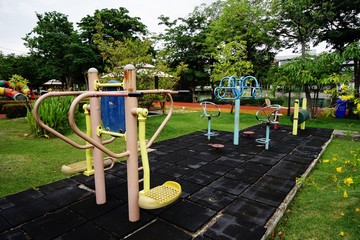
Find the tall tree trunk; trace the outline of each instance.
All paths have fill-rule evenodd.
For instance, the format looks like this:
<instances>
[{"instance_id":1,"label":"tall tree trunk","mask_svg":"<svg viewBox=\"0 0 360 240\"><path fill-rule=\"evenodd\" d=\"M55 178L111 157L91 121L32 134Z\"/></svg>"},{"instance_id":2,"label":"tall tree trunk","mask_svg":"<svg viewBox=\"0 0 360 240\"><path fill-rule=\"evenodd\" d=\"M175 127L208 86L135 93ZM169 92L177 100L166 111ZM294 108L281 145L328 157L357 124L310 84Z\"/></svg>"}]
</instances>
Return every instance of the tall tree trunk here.
<instances>
[{"instance_id":1,"label":"tall tree trunk","mask_svg":"<svg viewBox=\"0 0 360 240\"><path fill-rule=\"evenodd\" d=\"M287 116L290 116L291 102L291 86L290 86L288 94L288 103Z\"/></svg>"},{"instance_id":2,"label":"tall tree trunk","mask_svg":"<svg viewBox=\"0 0 360 240\"><path fill-rule=\"evenodd\" d=\"M360 85L360 68L359 63L360 63L359 59L355 59L353 60L354 62L354 77L355 97L358 98L360 97L359 91Z\"/></svg>"},{"instance_id":3,"label":"tall tree trunk","mask_svg":"<svg viewBox=\"0 0 360 240\"><path fill-rule=\"evenodd\" d=\"M310 116L312 119L313 115L313 104L310 91L310 88L308 84L304 84L304 88L307 101L307 108L310 109L310 114L311 112Z\"/></svg>"}]
</instances>

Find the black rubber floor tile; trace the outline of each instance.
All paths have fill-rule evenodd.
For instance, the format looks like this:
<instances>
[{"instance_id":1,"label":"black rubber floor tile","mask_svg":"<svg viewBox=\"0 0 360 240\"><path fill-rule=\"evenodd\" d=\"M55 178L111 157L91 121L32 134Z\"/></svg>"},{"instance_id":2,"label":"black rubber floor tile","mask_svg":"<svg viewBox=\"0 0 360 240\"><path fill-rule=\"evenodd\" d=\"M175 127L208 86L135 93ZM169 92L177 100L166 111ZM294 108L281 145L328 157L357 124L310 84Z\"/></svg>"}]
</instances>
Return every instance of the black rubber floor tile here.
<instances>
[{"instance_id":1,"label":"black rubber floor tile","mask_svg":"<svg viewBox=\"0 0 360 240\"><path fill-rule=\"evenodd\" d=\"M294 148L295 147L291 146L284 145L282 142L277 144L272 145L270 151L271 149L271 152L281 153L285 154L289 154Z\"/></svg>"},{"instance_id":2,"label":"black rubber floor tile","mask_svg":"<svg viewBox=\"0 0 360 240\"><path fill-rule=\"evenodd\" d=\"M260 240L264 234L266 230L265 228L261 227L249 222L245 222L235 217L230 215L225 214L218 218L218 219L212 226L205 231L204 235L212 239L221 240L232 240L236 239L243 240Z\"/></svg>"},{"instance_id":3,"label":"black rubber floor tile","mask_svg":"<svg viewBox=\"0 0 360 240\"><path fill-rule=\"evenodd\" d=\"M175 152L173 152L166 155L160 156L155 160L162 161L169 163L177 163L187 158L186 157L186 156L181 155Z\"/></svg>"},{"instance_id":4,"label":"black rubber floor tile","mask_svg":"<svg viewBox=\"0 0 360 240\"><path fill-rule=\"evenodd\" d=\"M204 206L208 208L210 208L214 210L219 211L224 208L233 201L236 197L236 196L225 192L208 187L205 187L198 192L194 194L189 198L191 201Z\"/></svg>"},{"instance_id":5,"label":"black rubber floor tile","mask_svg":"<svg viewBox=\"0 0 360 240\"><path fill-rule=\"evenodd\" d=\"M59 190L48 195L44 196L44 198L56 206L61 207L65 206L66 205L71 204L93 194L93 193L80 188L76 185L71 185L67 187L60 189Z\"/></svg>"},{"instance_id":6,"label":"black rubber floor tile","mask_svg":"<svg viewBox=\"0 0 360 240\"><path fill-rule=\"evenodd\" d=\"M214 174L219 175L221 176L225 174L229 171L233 169L233 167L231 167L214 163L209 163L199 168L198 170Z\"/></svg>"},{"instance_id":7,"label":"black rubber floor tile","mask_svg":"<svg viewBox=\"0 0 360 240\"><path fill-rule=\"evenodd\" d=\"M113 173L111 174L121 171L126 171L126 162L122 161L123 162L115 162L113 167L105 172L109 173Z\"/></svg>"},{"instance_id":8,"label":"black rubber floor tile","mask_svg":"<svg viewBox=\"0 0 360 240\"><path fill-rule=\"evenodd\" d=\"M315 149L309 150L309 148L297 148L290 154L295 155L297 155L301 157L309 158L313 158L314 159L320 154L321 150L322 149L313 150Z\"/></svg>"},{"instance_id":9,"label":"black rubber floor tile","mask_svg":"<svg viewBox=\"0 0 360 240\"><path fill-rule=\"evenodd\" d=\"M0 213L0 232L2 232L10 228L11 226L1 215L1 210Z\"/></svg>"},{"instance_id":10,"label":"black rubber floor tile","mask_svg":"<svg viewBox=\"0 0 360 240\"><path fill-rule=\"evenodd\" d=\"M252 222L259 226L264 226L268 220L273 214L276 209L275 207L272 207L268 205L262 204L258 202L243 198L239 197L241 198L238 198L226 208L223 212L230 215L235 216L239 219L242 219L245 223L245 221Z\"/></svg>"},{"instance_id":11,"label":"black rubber floor tile","mask_svg":"<svg viewBox=\"0 0 360 240\"><path fill-rule=\"evenodd\" d=\"M71 179L78 182L87 185L85 184L89 183L93 186L94 184L93 185L94 179L94 175L88 176L82 174L78 174L69 178ZM90 183L91 181L93 183Z\"/></svg>"},{"instance_id":12,"label":"black rubber floor tile","mask_svg":"<svg viewBox=\"0 0 360 240\"><path fill-rule=\"evenodd\" d=\"M275 167L273 168L267 172L267 176L268 175L275 177L286 179L291 181L295 181L297 177L298 178L301 177L302 173L301 173L297 170L283 169L280 167Z\"/></svg>"},{"instance_id":13,"label":"black rubber floor tile","mask_svg":"<svg viewBox=\"0 0 360 240\"><path fill-rule=\"evenodd\" d=\"M286 157L286 153L283 153L272 151L271 147L269 147L269 150L264 151L258 154L258 156L262 156L267 157L276 158L280 159L284 157L285 155Z\"/></svg>"},{"instance_id":14,"label":"black rubber floor tile","mask_svg":"<svg viewBox=\"0 0 360 240\"><path fill-rule=\"evenodd\" d=\"M26 202L16 202L16 204L12 207L5 209L0 212L3 217L14 227L27 221L31 220L44 214L50 211L52 211L56 209L56 207L52 204L41 197L37 197L39 198L30 199Z\"/></svg>"},{"instance_id":15,"label":"black rubber floor tile","mask_svg":"<svg viewBox=\"0 0 360 240\"><path fill-rule=\"evenodd\" d=\"M207 151L210 147L209 145L205 144L195 144L191 146L190 145L189 149L194 150L198 153L200 152Z\"/></svg>"},{"instance_id":16,"label":"black rubber floor tile","mask_svg":"<svg viewBox=\"0 0 360 240\"><path fill-rule=\"evenodd\" d=\"M67 187L70 185L76 185L80 184L78 182L71 179L71 178L68 178L53 182L49 184L44 185L39 187L39 190L45 193L46 194L50 194L55 192L59 190Z\"/></svg>"},{"instance_id":17,"label":"black rubber floor tile","mask_svg":"<svg viewBox=\"0 0 360 240\"><path fill-rule=\"evenodd\" d=\"M96 200L95 196L91 196L72 205L68 207L75 212L89 220L93 219L105 213L110 211L115 208L119 207L120 205L124 204L124 202L111 196L106 198L106 203L100 205L96 204Z\"/></svg>"},{"instance_id":18,"label":"black rubber floor tile","mask_svg":"<svg viewBox=\"0 0 360 240\"><path fill-rule=\"evenodd\" d=\"M198 153L194 150L190 148L184 148L182 149L178 150L180 151L176 151L177 154L187 157L189 157L195 154L196 154Z\"/></svg>"},{"instance_id":19,"label":"black rubber floor tile","mask_svg":"<svg viewBox=\"0 0 360 240\"><path fill-rule=\"evenodd\" d=\"M153 146L151 147L157 150L153 153L156 153L157 155L157 151L166 153L167 154L175 152L179 150L179 148L175 146L170 146L170 144L160 144L162 145Z\"/></svg>"},{"instance_id":20,"label":"black rubber floor tile","mask_svg":"<svg viewBox=\"0 0 360 240\"><path fill-rule=\"evenodd\" d=\"M179 165L190 168L195 169L197 169L204 165L208 163L208 161L204 160L197 159L192 157L190 157L178 163Z\"/></svg>"},{"instance_id":21,"label":"black rubber floor tile","mask_svg":"<svg viewBox=\"0 0 360 240\"><path fill-rule=\"evenodd\" d=\"M295 154L290 154L288 155L281 160L284 161L288 161L297 163L302 164L309 165L313 162L315 158L310 157L306 157Z\"/></svg>"},{"instance_id":22,"label":"black rubber floor tile","mask_svg":"<svg viewBox=\"0 0 360 240\"><path fill-rule=\"evenodd\" d=\"M225 175L225 177L234 179L240 181L250 184L252 184L254 183L263 176L264 173L260 172L257 172L246 169L243 169L239 167L231 171Z\"/></svg>"},{"instance_id":23,"label":"black rubber floor tile","mask_svg":"<svg viewBox=\"0 0 360 240\"><path fill-rule=\"evenodd\" d=\"M167 166L157 170L157 172L167 175L177 178L178 178L185 174L189 173L194 170L192 169L191 168L178 165L170 165L168 166Z\"/></svg>"},{"instance_id":24,"label":"black rubber floor tile","mask_svg":"<svg viewBox=\"0 0 360 240\"><path fill-rule=\"evenodd\" d=\"M62 234L71 230L85 223L86 220L73 212L65 208L56 212L51 213L47 214L42 217L31 222L27 223L22 226L22 229L33 239L45 240L46 239L53 239L58 236L62 235Z\"/></svg>"},{"instance_id":25,"label":"black rubber floor tile","mask_svg":"<svg viewBox=\"0 0 360 240\"><path fill-rule=\"evenodd\" d=\"M272 190L272 189L261 187L257 187L251 186L240 195L245 198L246 198L263 203L274 207L278 207L285 198L287 194L282 192Z\"/></svg>"},{"instance_id":26,"label":"black rubber floor tile","mask_svg":"<svg viewBox=\"0 0 360 240\"><path fill-rule=\"evenodd\" d=\"M195 171L193 171L187 174L182 176L181 179L182 179L193 182L197 184L202 185L204 186L209 184L218 178L219 178L219 176L215 174L210 173L197 170Z\"/></svg>"},{"instance_id":27,"label":"black rubber floor tile","mask_svg":"<svg viewBox=\"0 0 360 240\"><path fill-rule=\"evenodd\" d=\"M295 185L295 180L291 181L291 180L284 179L268 175L264 175L264 176L252 186L257 187L263 187L286 193L290 192Z\"/></svg>"},{"instance_id":28,"label":"black rubber floor tile","mask_svg":"<svg viewBox=\"0 0 360 240\"><path fill-rule=\"evenodd\" d=\"M139 231L138 231L131 235L127 238L125 239L132 240L159 240L163 239L184 240L188 240L192 239L191 235L190 235L183 231L164 221L160 220L156 220Z\"/></svg>"},{"instance_id":29,"label":"black rubber floor tile","mask_svg":"<svg viewBox=\"0 0 360 240\"><path fill-rule=\"evenodd\" d=\"M120 172L119 171L117 175L110 174L106 174L105 177L105 184L106 190L110 189L125 182L126 182L126 172L122 172L124 173L120 176ZM87 187L93 190L95 190L95 181L93 177L86 180L82 183Z\"/></svg>"},{"instance_id":30,"label":"black rubber floor tile","mask_svg":"<svg viewBox=\"0 0 360 240\"><path fill-rule=\"evenodd\" d=\"M248 170L255 172L262 173L260 174L264 174L272 167L264 164L262 164L249 161L243 164L239 167L237 168L241 169Z\"/></svg>"},{"instance_id":31,"label":"black rubber floor tile","mask_svg":"<svg viewBox=\"0 0 360 240\"><path fill-rule=\"evenodd\" d=\"M242 151L235 150L228 154L227 154L223 156L233 158L238 160L247 161L254 157L255 155L243 153L240 152Z\"/></svg>"},{"instance_id":32,"label":"black rubber floor tile","mask_svg":"<svg viewBox=\"0 0 360 240\"><path fill-rule=\"evenodd\" d=\"M234 168L238 167L239 166L245 162L245 160L243 160L236 158L224 156L219 158L212 162L221 165L228 166Z\"/></svg>"},{"instance_id":33,"label":"black rubber floor tile","mask_svg":"<svg viewBox=\"0 0 360 240\"><path fill-rule=\"evenodd\" d=\"M192 194L196 192L204 186L191 182L180 179L177 182L181 185L182 189L182 198L185 198Z\"/></svg>"},{"instance_id":34,"label":"black rubber floor tile","mask_svg":"<svg viewBox=\"0 0 360 240\"><path fill-rule=\"evenodd\" d=\"M109 189L106 193L107 195L112 196L121 200L124 202L127 202L128 200L128 194L127 187L127 183L124 183L116 187Z\"/></svg>"},{"instance_id":35,"label":"black rubber floor tile","mask_svg":"<svg viewBox=\"0 0 360 240\"><path fill-rule=\"evenodd\" d=\"M166 168L166 167L174 165L171 163L169 163L161 161L149 159L150 169L152 171L158 171L160 169ZM142 166L142 164L138 165L141 166Z\"/></svg>"},{"instance_id":36,"label":"black rubber floor tile","mask_svg":"<svg viewBox=\"0 0 360 240\"><path fill-rule=\"evenodd\" d=\"M57 240L68 240L83 239L87 239L108 240L115 240L116 238L108 233L99 228L93 224L89 222L88 222L76 228L70 232L64 234L54 239Z\"/></svg>"},{"instance_id":37,"label":"black rubber floor tile","mask_svg":"<svg viewBox=\"0 0 360 240\"><path fill-rule=\"evenodd\" d=\"M266 157L258 155L254 157L249 160L250 162L259 163L265 165L273 166L278 163L281 159L278 158Z\"/></svg>"},{"instance_id":38,"label":"black rubber floor tile","mask_svg":"<svg viewBox=\"0 0 360 240\"><path fill-rule=\"evenodd\" d=\"M226 192L231 194L238 195L239 195L250 185L247 183L232 179L233 178L231 178L222 177L218 179L210 184L209 187Z\"/></svg>"},{"instance_id":39,"label":"black rubber floor tile","mask_svg":"<svg viewBox=\"0 0 360 240\"><path fill-rule=\"evenodd\" d=\"M155 187L159 185L161 185L167 181L177 181L177 179L173 176L168 175L157 172L151 172L150 177L150 186L151 188Z\"/></svg>"},{"instance_id":40,"label":"black rubber floor tile","mask_svg":"<svg viewBox=\"0 0 360 240\"><path fill-rule=\"evenodd\" d=\"M16 229L11 229L11 230L0 234L0 239L3 240L28 240L28 238L23 231L19 228L14 228Z\"/></svg>"},{"instance_id":41,"label":"black rubber floor tile","mask_svg":"<svg viewBox=\"0 0 360 240\"><path fill-rule=\"evenodd\" d=\"M192 239L195 240L213 240L207 237L202 234L199 235Z\"/></svg>"},{"instance_id":42,"label":"black rubber floor tile","mask_svg":"<svg viewBox=\"0 0 360 240\"><path fill-rule=\"evenodd\" d=\"M265 149L263 145L261 146L254 142L254 143L251 144L241 148L241 153L249 154L254 155L258 154L264 151Z\"/></svg>"},{"instance_id":43,"label":"black rubber floor tile","mask_svg":"<svg viewBox=\"0 0 360 240\"><path fill-rule=\"evenodd\" d=\"M221 156L219 152L220 151L213 151L213 149L210 150L212 151L202 152L198 153L200 154L196 154L192 156L191 157L191 158L203 160L209 162L213 161L217 159Z\"/></svg>"},{"instance_id":44,"label":"black rubber floor tile","mask_svg":"<svg viewBox=\"0 0 360 240\"><path fill-rule=\"evenodd\" d=\"M93 220L93 223L106 231L110 233L118 238L122 238L133 232L138 229L144 226L155 218L151 215L150 214L145 212L146 211L141 211L140 216L140 220L136 222L130 222L128 215L128 205L123 205Z\"/></svg>"},{"instance_id":45,"label":"black rubber floor tile","mask_svg":"<svg viewBox=\"0 0 360 240\"><path fill-rule=\"evenodd\" d=\"M26 203L31 200L36 199L42 196L44 196L44 193L41 192L34 189L30 189L4 197L0 199L0 209L6 209L18 204Z\"/></svg>"},{"instance_id":46,"label":"black rubber floor tile","mask_svg":"<svg viewBox=\"0 0 360 240\"><path fill-rule=\"evenodd\" d=\"M189 201L184 200L177 203L172 207L168 210L160 215L161 218L174 224L188 231L195 232L201 228L205 224L217 213L212 210L196 204Z\"/></svg>"},{"instance_id":47,"label":"black rubber floor tile","mask_svg":"<svg viewBox=\"0 0 360 240\"><path fill-rule=\"evenodd\" d=\"M291 172L293 171L299 174L300 175L304 173L309 166L307 165L294 162L286 161L281 161L275 166L270 170L276 169L274 168L279 168L290 171Z\"/></svg>"}]
</instances>

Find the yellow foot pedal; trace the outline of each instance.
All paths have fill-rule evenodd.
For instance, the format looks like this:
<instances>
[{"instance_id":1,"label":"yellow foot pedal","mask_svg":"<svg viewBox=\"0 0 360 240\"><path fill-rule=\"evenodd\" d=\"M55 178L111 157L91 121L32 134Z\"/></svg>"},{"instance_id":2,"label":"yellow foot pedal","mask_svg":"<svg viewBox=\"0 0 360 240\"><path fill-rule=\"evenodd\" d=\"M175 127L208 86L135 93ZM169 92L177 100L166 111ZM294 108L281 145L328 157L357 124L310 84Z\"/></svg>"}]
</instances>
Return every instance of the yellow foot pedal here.
<instances>
[{"instance_id":1,"label":"yellow foot pedal","mask_svg":"<svg viewBox=\"0 0 360 240\"><path fill-rule=\"evenodd\" d=\"M87 169L87 167L86 160L84 161L77 162L67 165L63 165L61 168L61 172L65 174L72 174L86 171ZM110 166L112 163L113 162L109 159L104 161L104 167Z\"/></svg>"},{"instance_id":2,"label":"yellow foot pedal","mask_svg":"<svg viewBox=\"0 0 360 240\"><path fill-rule=\"evenodd\" d=\"M178 199L181 195L182 192L181 187L177 182L172 181L168 181L163 184L163 185L155 187L147 191L143 190L139 192L139 206L144 209L155 209L163 207L168 205L172 203Z\"/></svg>"}]
</instances>

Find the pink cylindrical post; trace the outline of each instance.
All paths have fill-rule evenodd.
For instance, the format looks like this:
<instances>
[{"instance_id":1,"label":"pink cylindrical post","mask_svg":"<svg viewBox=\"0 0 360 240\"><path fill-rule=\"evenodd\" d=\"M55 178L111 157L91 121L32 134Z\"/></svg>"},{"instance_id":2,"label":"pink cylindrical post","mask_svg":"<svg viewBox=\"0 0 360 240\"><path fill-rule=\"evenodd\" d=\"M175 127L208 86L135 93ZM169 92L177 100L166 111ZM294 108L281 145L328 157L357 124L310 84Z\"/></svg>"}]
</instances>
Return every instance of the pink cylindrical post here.
<instances>
[{"instance_id":1,"label":"pink cylindrical post","mask_svg":"<svg viewBox=\"0 0 360 240\"><path fill-rule=\"evenodd\" d=\"M96 200L96 204L104 204L106 201L105 178L104 169L103 157L103 153L98 148L94 148L93 151L94 173L95 182ZM92 139L97 142L102 143L101 137L97 136L97 132L96 130L98 126L102 126L101 125L100 99L97 97L90 97L90 115L91 119ZM94 68L89 68L88 73L89 90L94 92L94 83L98 78L98 71Z\"/></svg>"},{"instance_id":2,"label":"pink cylindrical post","mask_svg":"<svg viewBox=\"0 0 360 240\"><path fill-rule=\"evenodd\" d=\"M139 196L139 188L138 165L138 157L137 134L137 122L136 109L138 105L137 98L135 97L125 97L125 110L126 132L126 150L130 153L127 162L127 173L128 195L128 199L129 221L134 222L140 220L140 211L138 202ZM124 70L124 89L129 92L133 92L136 91L136 80L135 67L129 64L125 66Z\"/></svg>"}]
</instances>

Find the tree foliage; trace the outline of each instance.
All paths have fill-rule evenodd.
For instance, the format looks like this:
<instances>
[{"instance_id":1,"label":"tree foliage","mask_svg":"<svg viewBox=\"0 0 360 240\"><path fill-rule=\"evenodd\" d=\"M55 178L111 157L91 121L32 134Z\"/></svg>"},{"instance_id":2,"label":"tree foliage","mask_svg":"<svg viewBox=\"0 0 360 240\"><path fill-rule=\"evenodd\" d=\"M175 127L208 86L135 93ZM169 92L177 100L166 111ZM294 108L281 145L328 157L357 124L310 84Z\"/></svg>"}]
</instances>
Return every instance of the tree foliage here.
<instances>
[{"instance_id":1,"label":"tree foliage","mask_svg":"<svg viewBox=\"0 0 360 240\"><path fill-rule=\"evenodd\" d=\"M251 62L253 66L253 74L259 79L263 79L269 67L270 67L274 59L275 51L279 46L279 40L275 33L277 25L276 19L272 17L273 6L271 5L271 1L260 1L238 0L228 0L225 4L224 8L218 19L211 24L207 37L207 43L212 52L225 42L226 44L231 42L245 45L244 57L238 60L241 61L245 60ZM243 72L239 68L238 72Z\"/></svg>"}]
</instances>

